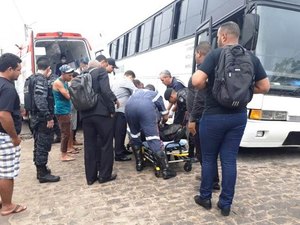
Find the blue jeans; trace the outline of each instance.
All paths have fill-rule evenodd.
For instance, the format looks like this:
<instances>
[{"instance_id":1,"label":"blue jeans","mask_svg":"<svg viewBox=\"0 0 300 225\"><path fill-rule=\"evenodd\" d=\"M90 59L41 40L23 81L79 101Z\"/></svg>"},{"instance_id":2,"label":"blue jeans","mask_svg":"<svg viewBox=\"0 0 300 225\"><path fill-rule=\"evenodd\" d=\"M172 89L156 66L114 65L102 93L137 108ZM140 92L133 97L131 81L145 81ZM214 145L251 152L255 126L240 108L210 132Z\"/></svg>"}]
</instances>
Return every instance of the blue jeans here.
<instances>
[{"instance_id":1,"label":"blue jeans","mask_svg":"<svg viewBox=\"0 0 300 225\"><path fill-rule=\"evenodd\" d=\"M236 161L241 140L243 135L247 120L247 116L246 113L238 113L236 114L227 114L203 115L201 120L199 129L201 142L202 158L202 179L200 187L200 197L203 199L211 199L212 196L213 180L216 175L217 171L216 171L218 155L220 154L222 173L222 189L219 198L220 207L230 207L233 199L237 174Z\"/></svg>"}]
</instances>

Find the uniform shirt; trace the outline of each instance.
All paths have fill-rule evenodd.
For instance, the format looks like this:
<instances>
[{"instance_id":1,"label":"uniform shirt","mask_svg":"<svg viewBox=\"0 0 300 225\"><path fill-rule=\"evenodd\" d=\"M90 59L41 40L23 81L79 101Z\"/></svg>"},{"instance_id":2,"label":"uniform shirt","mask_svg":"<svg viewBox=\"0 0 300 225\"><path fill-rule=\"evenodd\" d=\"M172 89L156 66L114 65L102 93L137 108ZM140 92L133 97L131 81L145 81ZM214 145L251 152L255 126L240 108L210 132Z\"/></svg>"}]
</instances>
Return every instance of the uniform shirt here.
<instances>
[{"instance_id":1,"label":"uniform shirt","mask_svg":"<svg viewBox=\"0 0 300 225\"><path fill-rule=\"evenodd\" d=\"M167 85L167 88L172 88L177 92L181 89L185 88L185 86L182 82L178 80L174 77L173 76L172 83L169 85Z\"/></svg>"},{"instance_id":2,"label":"uniform shirt","mask_svg":"<svg viewBox=\"0 0 300 225\"><path fill-rule=\"evenodd\" d=\"M208 75L207 94L205 102L205 108L204 113L207 114L228 114L246 112L246 106L245 108L237 109L231 109L221 106L213 96L212 94L212 90L214 82L215 74L215 67L217 66L222 49L223 48L219 48L212 50L206 57L204 61L200 66L199 69L206 73ZM259 59L254 55L250 52L249 51L254 67L255 82L263 79L267 77L267 75Z\"/></svg>"},{"instance_id":3,"label":"uniform shirt","mask_svg":"<svg viewBox=\"0 0 300 225\"><path fill-rule=\"evenodd\" d=\"M20 134L22 125L22 123L20 111L20 100L16 90L13 82L6 79L7 78L0 77L0 111L5 111L10 112L13 119L14 124L15 128L17 134ZM7 133L3 128L0 122L0 132L5 133Z\"/></svg>"},{"instance_id":4,"label":"uniform shirt","mask_svg":"<svg viewBox=\"0 0 300 225\"><path fill-rule=\"evenodd\" d=\"M166 115L168 112L165 107L162 96L158 93L154 91L146 89L137 89L128 101L143 102L143 103L154 104L155 107L161 115Z\"/></svg>"},{"instance_id":5,"label":"uniform shirt","mask_svg":"<svg viewBox=\"0 0 300 225\"><path fill-rule=\"evenodd\" d=\"M117 80L115 84L113 87L113 91L118 100L120 104L120 107L116 109L116 112L120 112L124 113L125 111L125 106L129 98L136 89L137 89L131 80L130 80L125 77L124 78L118 81Z\"/></svg>"},{"instance_id":6,"label":"uniform shirt","mask_svg":"<svg viewBox=\"0 0 300 225\"><path fill-rule=\"evenodd\" d=\"M54 110L53 106L53 102L52 91L50 87L49 86L47 78L41 74L37 73L39 74L36 74L33 91L33 94L35 107L37 111L32 113L35 114L39 114L40 119L42 115L47 121L54 119L53 118Z\"/></svg>"},{"instance_id":7,"label":"uniform shirt","mask_svg":"<svg viewBox=\"0 0 300 225\"><path fill-rule=\"evenodd\" d=\"M183 111L187 111L187 99L188 89L186 88L184 88L178 91L177 92L177 106L178 110Z\"/></svg>"}]
</instances>

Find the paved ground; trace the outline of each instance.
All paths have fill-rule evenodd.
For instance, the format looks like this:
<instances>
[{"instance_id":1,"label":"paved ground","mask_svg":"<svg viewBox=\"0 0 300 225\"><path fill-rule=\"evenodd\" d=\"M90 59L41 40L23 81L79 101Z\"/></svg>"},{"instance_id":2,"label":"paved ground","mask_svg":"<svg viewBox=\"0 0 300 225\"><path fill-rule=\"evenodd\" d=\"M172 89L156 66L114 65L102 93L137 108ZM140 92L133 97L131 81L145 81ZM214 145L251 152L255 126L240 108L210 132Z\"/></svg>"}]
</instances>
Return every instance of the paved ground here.
<instances>
[{"instance_id":1,"label":"paved ground","mask_svg":"<svg viewBox=\"0 0 300 225\"><path fill-rule=\"evenodd\" d=\"M218 193L213 194L213 208L208 212L194 203L193 196L197 193L199 182L194 177L201 172L199 164L193 164L193 170L189 173L184 171L182 162L174 165L178 173L178 177L168 180L159 179L154 176L152 168L148 167L140 174L135 171L134 162L116 162L114 168L119 177L113 182L102 184L96 183L91 186L86 185L83 162L83 151L80 152L75 161L66 163L59 161L59 144L53 145L49 161L49 165L54 174L62 176L61 182L49 184L40 184L36 179L35 169L32 162L32 139L27 139L22 142L22 154L20 174L15 183L14 202L25 204L29 207L25 212L10 216L0 218L0 225L68 225L137 224L159 224L164 225L187 224L207 224L211 225L220 224L228 225L235 224L255 224L259 225L278 224L300 224L300 149L282 150L241 150L238 161L238 177L234 202L231 215L227 217L222 217L216 207ZM79 133L80 140L83 134Z\"/></svg>"}]
</instances>

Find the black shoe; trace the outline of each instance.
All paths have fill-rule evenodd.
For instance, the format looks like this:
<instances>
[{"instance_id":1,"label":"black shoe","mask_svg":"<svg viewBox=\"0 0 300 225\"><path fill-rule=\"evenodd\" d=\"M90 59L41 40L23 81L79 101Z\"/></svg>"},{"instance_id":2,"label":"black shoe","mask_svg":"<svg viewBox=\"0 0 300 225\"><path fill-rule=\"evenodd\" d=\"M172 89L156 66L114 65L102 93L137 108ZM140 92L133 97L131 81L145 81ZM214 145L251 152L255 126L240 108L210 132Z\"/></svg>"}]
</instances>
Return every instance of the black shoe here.
<instances>
[{"instance_id":1,"label":"black shoe","mask_svg":"<svg viewBox=\"0 0 300 225\"><path fill-rule=\"evenodd\" d=\"M122 156L120 157L115 157L115 161L130 161L131 159L131 158L126 156Z\"/></svg>"},{"instance_id":2,"label":"black shoe","mask_svg":"<svg viewBox=\"0 0 300 225\"><path fill-rule=\"evenodd\" d=\"M224 216L229 216L231 210L230 207L221 207L220 203L218 201L217 205L220 210L221 210L221 214Z\"/></svg>"},{"instance_id":3,"label":"black shoe","mask_svg":"<svg viewBox=\"0 0 300 225\"><path fill-rule=\"evenodd\" d=\"M206 200L201 199L199 195L195 195L197 196L194 196L194 199L195 203L199 205L208 210L212 208L211 200L210 199L206 199Z\"/></svg>"},{"instance_id":4,"label":"black shoe","mask_svg":"<svg viewBox=\"0 0 300 225\"><path fill-rule=\"evenodd\" d=\"M46 174L48 174L46 173L51 174L51 169L46 166L46 172L45 170ZM37 179L39 179L39 173L37 173Z\"/></svg>"},{"instance_id":5,"label":"black shoe","mask_svg":"<svg viewBox=\"0 0 300 225\"><path fill-rule=\"evenodd\" d=\"M219 183L214 183L213 186L213 190L220 190L220 186Z\"/></svg>"},{"instance_id":6,"label":"black shoe","mask_svg":"<svg viewBox=\"0 0 300 225\"><path fill-rule=\"evenodd\" d=\"M123 150L123 154L128 155L134 154L133 153L132 151L125 149L127 150Z\"/></svg>"},{"instance_id":7,"label":"black shoe","mask_svg":"<svg viewBox=\"0 0 300 225\"><path fill-rule=\"evenodd\" d=\"M40 183L56 182L57 182L61 179L60 178L59 176L55 176L50 174L46 174L42 176L38 176L40 177L38 179Z\"/></svg>"},{"instance_id":8,"label":"black shoe","mask_svg":"<svg viewBox=\"0 0 300 225\"><path fill-rule=\"evenodd\" d=\"M98 179L93 179L95 180L88 180L87 183L89 185L95 184L93 183Z\"/></svg>"},{"instance_id":9,"label":"black shoe","mask_svg":"<svg viewBox=\"0 0 300 225\"><path fill-rule=\"evenodd\" d=\"M99 177L98 181L100 182L98 183L104 183L115 180L117 176L117 174L112 174L110 177L106 178Z\"/></svg>"}]
</instances>

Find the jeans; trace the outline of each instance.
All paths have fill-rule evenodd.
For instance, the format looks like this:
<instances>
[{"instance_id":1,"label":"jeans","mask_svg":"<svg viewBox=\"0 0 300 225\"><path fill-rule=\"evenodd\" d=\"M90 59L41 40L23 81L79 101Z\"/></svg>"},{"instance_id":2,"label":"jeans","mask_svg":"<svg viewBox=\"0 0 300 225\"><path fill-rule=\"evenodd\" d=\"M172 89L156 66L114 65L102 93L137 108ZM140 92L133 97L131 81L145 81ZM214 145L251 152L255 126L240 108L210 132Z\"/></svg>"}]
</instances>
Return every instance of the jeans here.
<instances>
[{"instance_id":1,"label":"jeans","mask_svg":"<svg viewBox=\"0 0 300 225\"><path fill-rule=\"evenodd\" d=\"M201 120L199 129L201 142L202 158L202 179L200 189L200 197L203 199L211 199L212 196L213 180L217 173L216 169L218 156L220 154L222 173L222 189L219 198L219 203L221 207L230 207L234 196L235 186L237 173L236 162L240 143L243 135L247 120L247 116L246 113L237 113L235 114L227 114L203 115Z\"/></svg>"}]
</instances>

